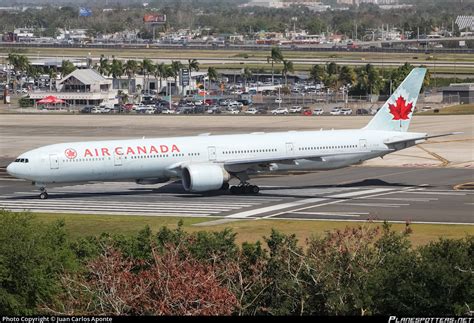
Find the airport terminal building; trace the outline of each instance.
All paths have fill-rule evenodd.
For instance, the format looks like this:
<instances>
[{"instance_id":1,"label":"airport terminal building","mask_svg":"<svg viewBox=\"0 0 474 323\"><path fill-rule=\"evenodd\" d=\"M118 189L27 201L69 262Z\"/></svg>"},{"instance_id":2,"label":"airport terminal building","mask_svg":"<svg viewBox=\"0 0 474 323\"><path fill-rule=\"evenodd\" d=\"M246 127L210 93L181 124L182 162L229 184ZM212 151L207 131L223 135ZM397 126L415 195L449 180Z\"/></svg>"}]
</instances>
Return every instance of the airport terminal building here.
<instances>
[{"instance_id":1,"label":"airport terminal building","mask_svg":"<svg viewBox=\"0 0 474 323\"><path fill-rule=\"evenodd\" d=\"M34 100L38 100L51 95L66 101L68 105L77 106L93 105L97 106L101 104L110 104L117 103L117 91L112 89L112 80L106 79L96 71L93 69L77 69L66 76L57 83L58 92L30 92L29 97Z\"/></svg>"}]
</instances>

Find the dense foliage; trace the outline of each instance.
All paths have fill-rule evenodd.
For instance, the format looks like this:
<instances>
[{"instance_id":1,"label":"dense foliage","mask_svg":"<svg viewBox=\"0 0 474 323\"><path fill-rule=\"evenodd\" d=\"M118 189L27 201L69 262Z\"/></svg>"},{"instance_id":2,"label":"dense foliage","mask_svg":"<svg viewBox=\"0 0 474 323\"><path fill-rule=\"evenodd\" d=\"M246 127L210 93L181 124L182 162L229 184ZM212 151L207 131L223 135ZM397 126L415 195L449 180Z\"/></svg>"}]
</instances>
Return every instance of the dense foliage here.
<instances>
[{"instance_id":1,"label":"dense foliage","mask_svg":"<svg viewBox=\"0 0 474 323\"><path fill-rule=\"evenodd\" d=\"M37 314L48 313L78 315L84 314L127 315L358 315L392 314L441 316L446 315L468 315L474 306L474 236L456 240L442 239L419 248L412 248L407 237L409 230L398 234L387 224L380 226L366 224L313 237L302 246L295 237L274 231L261 242L236 244L233 231L186 233L179 222L177 229L162 228L155 234L147 227L136 234L128 236L103 234L97 237L84 237L75 241L68 240L63 221L48 225L40 224L31 214L18 214L2 211L0 215L0 309L3 314Z\"/></svg>"}]
</instances>

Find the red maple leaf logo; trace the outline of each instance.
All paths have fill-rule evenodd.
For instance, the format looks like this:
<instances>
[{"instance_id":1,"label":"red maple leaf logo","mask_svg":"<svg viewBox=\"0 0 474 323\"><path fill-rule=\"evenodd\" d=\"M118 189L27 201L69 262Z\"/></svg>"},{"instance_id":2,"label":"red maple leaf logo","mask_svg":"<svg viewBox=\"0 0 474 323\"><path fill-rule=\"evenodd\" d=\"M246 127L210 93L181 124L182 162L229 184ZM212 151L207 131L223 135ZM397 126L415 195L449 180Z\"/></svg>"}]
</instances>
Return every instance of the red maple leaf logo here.
<instances>
[{"instance_id":1,"label":"red maple leaf logo","mask_svg":"<svg viewBox=\"0 0 474 323\"><path fill-rule=\"evenodd\" d=\"M393 116L393 120L405 120L409 119L409 115L412 111L413 107L413 103L405 104L407 103L405 99L401 96L399 96L399 98L395 101L395 105L389 103L389 108L390 112Z\"/></svg>"},{"instance_id":2,"label":"red maple leaf logo","mask_svg":"<svg viewBox=\"0 0 474 323\"><path fill-rule=\"evenodd\" d=\"M72 159L76 158L77 154L77 152L73 149L70 148L65 150L65 155L68 159Z\"/></svg>"}]
</instances>

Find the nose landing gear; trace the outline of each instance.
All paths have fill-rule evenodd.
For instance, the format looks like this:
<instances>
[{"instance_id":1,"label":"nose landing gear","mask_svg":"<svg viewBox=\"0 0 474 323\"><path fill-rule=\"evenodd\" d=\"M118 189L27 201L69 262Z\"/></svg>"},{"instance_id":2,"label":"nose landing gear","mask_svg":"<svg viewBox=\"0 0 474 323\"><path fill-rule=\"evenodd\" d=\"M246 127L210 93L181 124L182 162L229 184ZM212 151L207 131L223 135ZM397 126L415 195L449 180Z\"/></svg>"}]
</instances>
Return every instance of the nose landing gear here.
<instances>
[{"instance_id":1,"label":"nose landing gear","mask_svg":"<svg viewBox=\"0 0 474 323\"><path fill-rule=\"evenodd\" d=\"M39 196L40 199L44 200L48 198L48 194L45 187L41 187L40 190L41 192Z\"/></svg>"}]
</instances>

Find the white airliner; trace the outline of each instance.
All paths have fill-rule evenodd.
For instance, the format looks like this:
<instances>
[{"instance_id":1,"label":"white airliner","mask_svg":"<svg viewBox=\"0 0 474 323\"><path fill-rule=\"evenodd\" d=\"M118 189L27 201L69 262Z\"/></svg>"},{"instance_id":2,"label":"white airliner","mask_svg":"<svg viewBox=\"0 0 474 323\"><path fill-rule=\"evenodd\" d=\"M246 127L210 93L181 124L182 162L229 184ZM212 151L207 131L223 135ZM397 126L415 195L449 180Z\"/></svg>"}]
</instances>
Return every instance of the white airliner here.
<instances>
[{"instance_id":1,"label":"white airliner","mask_svg":"<svg viewBox=\"0 0 474 323\"><path fill-rule=\"evenodd\" d=\"M320 131L296 131L268 133L259 132L247 134L227 135L213 135L205 134L200 136L63 143L45 146L24 153L7 167L7 172L15 177L31 181L41 189L40 199L47 199L46 184L53 183L122 180L134 180L139 184L150 184L166 182L174 178L181 178L184 189L190 192L201 192L229 189L229 180L234 177L241 181L239 185L230 187L231 194L258 194L259 187L248 183L249 175L280 170L323 170L340 168L355 164L413 146L430 138L448 135L456 133L433 135L419 133L407 132L426 71L424 68L414 68L408 76L367 125L363 129Z\"/></svg>"}]
</instances>

